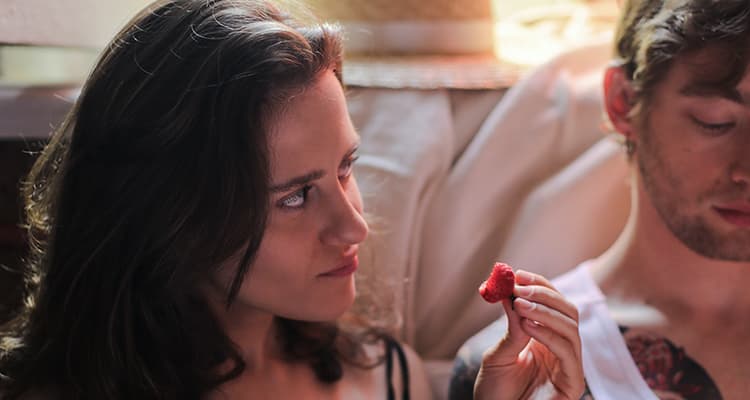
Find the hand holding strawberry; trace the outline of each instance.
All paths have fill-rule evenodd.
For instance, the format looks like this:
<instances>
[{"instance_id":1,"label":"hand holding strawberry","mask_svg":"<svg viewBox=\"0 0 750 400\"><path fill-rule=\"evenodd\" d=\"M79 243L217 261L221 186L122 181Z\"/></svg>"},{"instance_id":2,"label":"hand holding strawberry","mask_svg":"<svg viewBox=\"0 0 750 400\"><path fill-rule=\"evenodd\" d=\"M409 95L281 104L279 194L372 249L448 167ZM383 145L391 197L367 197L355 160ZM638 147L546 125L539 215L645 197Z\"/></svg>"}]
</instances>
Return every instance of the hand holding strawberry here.
<instances>
[{"instance_id":1,"label":"hand holding strawberry","mask_svg":"<svg viewBox=\"0 0 750 400\"><path fill-rule=\"evenodd\" d=\"M515 275L508 265L497 263L487 281L480 286L480 294L489 302L502 301L508 324L507 334L498 344L486 352L474 388L474 398L478 400L492 399L497 400L539 399L578 400L582 394L585 386L582 364L580 338L578 330L578 313L576 307L568 301L542 276L524 271L517 271ZM516 282L510 281L511 276Z\"/></svg>"}]
</instances>

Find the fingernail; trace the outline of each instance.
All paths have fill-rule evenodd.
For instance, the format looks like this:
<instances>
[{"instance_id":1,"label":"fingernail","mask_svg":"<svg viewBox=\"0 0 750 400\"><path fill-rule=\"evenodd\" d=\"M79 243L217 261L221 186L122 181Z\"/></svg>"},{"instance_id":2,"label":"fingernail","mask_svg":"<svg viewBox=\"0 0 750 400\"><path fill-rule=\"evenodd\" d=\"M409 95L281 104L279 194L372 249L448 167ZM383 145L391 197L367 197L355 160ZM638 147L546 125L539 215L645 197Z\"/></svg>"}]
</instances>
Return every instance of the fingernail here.
<instances>
[{"instance_id":1,"label":"fingernail","mask_svg":"<svg viewBox=\"0 0 750 400\"><path fill-rule=\"evenodd\" d=\"M516 286L515 292L516 292L518 296L527 297L528 297L532 294L533 290L533 288L528 286Z\"/></svg>"},{"instance_id":2,"label":"fingernail","mask_svg":"<svg viewBox=\"0 0 750 400\"><path fill-rule=\"evenodd\" d=\"M516 277L521 281L525 282L529 282L533 281L534 277L533 274L523 270L517 270L515 273Z\"/></svg>"},{"instance_id":3,"label":"fingernail","mask_svg":"<svg viewBox=\"0 0 750 400\"><path fill-rule=\"evenodd\" d=\"M518 309L529 311L533 310L535 306L535 304L524 299L519 297L520 298L516 298L515 303L514 301L515 305Z\"/></svg>"}]
</instances>

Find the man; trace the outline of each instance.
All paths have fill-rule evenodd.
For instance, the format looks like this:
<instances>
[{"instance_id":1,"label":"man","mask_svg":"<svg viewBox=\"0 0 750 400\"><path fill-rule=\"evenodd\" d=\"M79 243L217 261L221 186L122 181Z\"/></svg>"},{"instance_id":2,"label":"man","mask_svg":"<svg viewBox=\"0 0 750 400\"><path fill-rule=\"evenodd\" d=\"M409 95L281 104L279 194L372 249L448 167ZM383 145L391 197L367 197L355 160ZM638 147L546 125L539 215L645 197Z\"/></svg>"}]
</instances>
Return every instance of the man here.
<instances>
[{"instance_id":1,"label":"man","mask_svg":"<svg viewBox=\"0 0 750 400\"><path fill-rule=\"evenodd\" d=\"M581 265L552 282L578 308L588 399L747 399L750 393L750 204L750 3L746 0L630 0L625 2L615 38L616 62L605 71L604 104L612 127L622 136L631 165L631 215L620 237L604 254ZM481 354L488 347L486 338L504 334L505 319L494 323L466 343L459 352L451 385L451 399L470 398Z\"/></svg>"}]
</instances>

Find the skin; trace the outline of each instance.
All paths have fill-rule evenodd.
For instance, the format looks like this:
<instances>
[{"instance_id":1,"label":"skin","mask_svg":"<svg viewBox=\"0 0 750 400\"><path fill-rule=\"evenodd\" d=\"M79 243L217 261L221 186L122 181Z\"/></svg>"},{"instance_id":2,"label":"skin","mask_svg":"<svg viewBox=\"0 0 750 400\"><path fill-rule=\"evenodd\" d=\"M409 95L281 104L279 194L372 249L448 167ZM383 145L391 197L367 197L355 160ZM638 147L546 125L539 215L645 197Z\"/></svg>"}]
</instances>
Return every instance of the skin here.
<instances>
[{"instance_id":1,"label":"skin","mask_svg":"<svg viewBox=\"0 0 750 400\"><path fill-rule=\"evenodd\" d=\"M578 313L575 306L563 298L548 280L539 275L519 270L516 274L516 284L512 309L510 298L502 301L508 323L508 330L505 338L485 353L475 385L474 397L478 399L580 399L584 389L580 337L578 333Z\"/></svg>"},{"instance_id":2,"label":"skin","mask_svg":"<svg viewBox=\"0 0 750 400\"><path fill-rule=\"evenodd\" d=\"M315 82L292 97L271 125L271 181L270 212L267 228L256 258L251 266L235 303L227 309L222 303L223 295L234 274L239 256L222 266L206 291L215 311L232 340L239 346L248 367L242 375L219 388L211 398L224 399L243 398L248 392L259 398L294 398L365 399L386 397L384 365L371 370L345 365L344 378L332 385L320 384L307 364L284 362L276 338L276 316L307 321L334 321L353 305L355 294L354 273L356 269L358 247L367 236L368 228L362 214L362 200L352 169L359 138L350 121L342 88L332 70L323 72ZM405 347L412 379L411 389L413 398L429 398L429 387L420 360L410 348ZM383 353L383 348L374 345L365 349L373 358ZM395 386L399 389L401 382L396 378ZM393 376L401 374L397 368Z\"/></svg>"},{"instance_id":3,"label":"skin","mask_svg":"<svg viewBox=\"0 0 750 400\"><path fill-rule=\"evenodd\" d=\"M617 131L635 143L631 172L632 209L626 228L615 244L593 264L592 273L606 296L611 313L619 324L658 335L672 341L703 367L718 386L724 399L744 399L750 391L750 372L745 366L750 353L746 340L750 332L747 316L750 311L750 226L746 223L750 210L750 76L747 71L738 85L730 90L689 90L699 73L714 68L712 48L678 57L664 78L656 87L646 115L631 115L635 90L619 68L612 67L605 73L605 105L611 121Z\"/></svg>"}]
</instances>

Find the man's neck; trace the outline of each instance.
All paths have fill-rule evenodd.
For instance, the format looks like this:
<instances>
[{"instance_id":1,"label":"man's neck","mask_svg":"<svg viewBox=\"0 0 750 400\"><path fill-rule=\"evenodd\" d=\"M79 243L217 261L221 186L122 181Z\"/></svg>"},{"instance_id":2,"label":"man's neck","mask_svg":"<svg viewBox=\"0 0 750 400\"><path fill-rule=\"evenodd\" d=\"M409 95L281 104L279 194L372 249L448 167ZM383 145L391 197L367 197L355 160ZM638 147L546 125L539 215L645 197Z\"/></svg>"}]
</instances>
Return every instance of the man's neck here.
<instances>
[{"instance_id":1,"label":"man's neck","mask_svg":"<svg viewBox=\"0 0 750 400\"><path fill-rule=\"evenodd\" d=\"M750 292L746 289L750 284L750 263L742 263L713 260L695 253L674 236L645 197L633 189L633 209L624 231L612 247L596 261L593 271L595 278L608 296L624 302L642 302L672 316L678 316L684 313L695 316L706 315L730 318L737 315L747 315L750 311Z\"/></svg>"},{"instance_id":2,"label":"man's neck","mask_svg":"<svg viewBox=\"0 0 750 400\"><path fill-rule=\"evenodd\" d=\"M712 260L695 253L675 237L643 196L634 195L630 217L622 234L608 251L592 263L591 270L593 276L606 296L609 313L619 325L633 329L630 334L658 335L673 344L704 370L726 399L744 399L748 391L748 373L744 366L750 354L746 347L747 334L750 330L746 316L750 314L750 295L747 288L750 283L750 264Z\"/></svg>"}]
</instances>

